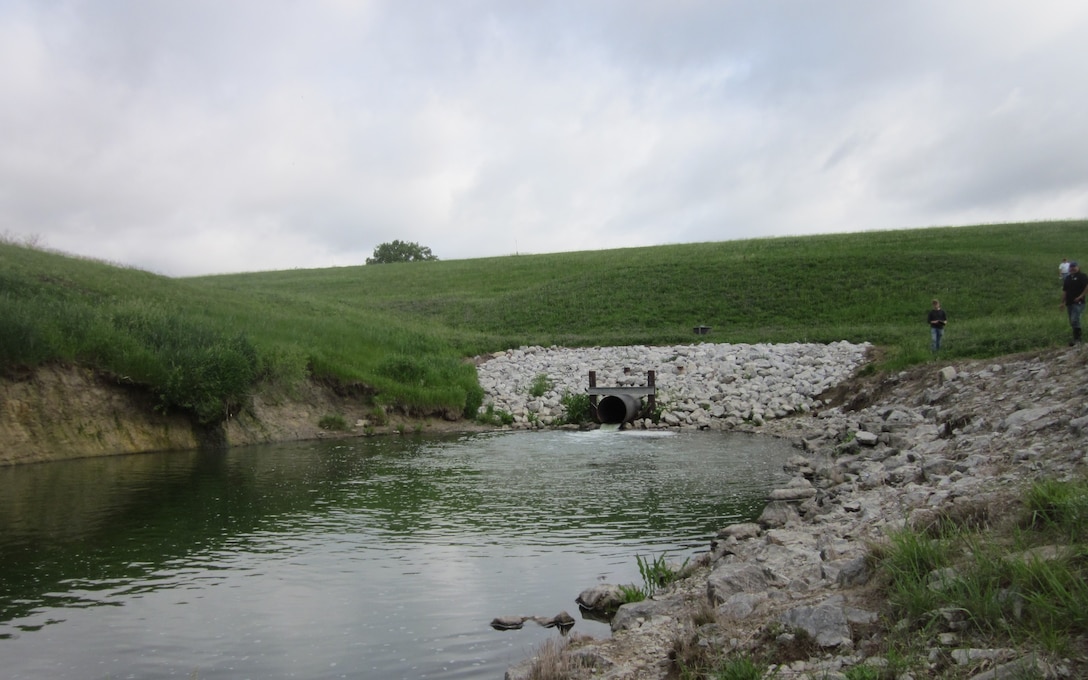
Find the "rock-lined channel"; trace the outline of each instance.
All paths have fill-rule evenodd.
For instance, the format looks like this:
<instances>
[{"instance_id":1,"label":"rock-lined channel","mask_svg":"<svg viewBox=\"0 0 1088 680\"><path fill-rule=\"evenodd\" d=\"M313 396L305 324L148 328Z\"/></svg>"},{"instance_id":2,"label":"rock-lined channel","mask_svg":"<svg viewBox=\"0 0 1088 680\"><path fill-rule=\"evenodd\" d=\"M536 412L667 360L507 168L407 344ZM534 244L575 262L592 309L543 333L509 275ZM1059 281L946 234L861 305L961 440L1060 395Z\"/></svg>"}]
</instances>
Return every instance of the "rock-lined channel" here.
<instances>
[{"instance_id":1,"label":"rock-lined channel","mask_svg":"<svg viewBox=\"0 0 1088 680\"><path fill-rule=\"evenodd\" d=\"M655 347L645 346L603 347L576 349L529 347L497 353L478 366L479 381L487 396L484 403L513 416L516 427L549 426L563 413L561 400L565 394L585 394L590 371L595 371L598 387L625 387L645 385L648 371L656 371L657 404L662 410L658 423L643 418L632 425L644 428L667 427L714 429L734 429L746 421L758 425L768 420L810 411L817 403L820 394L849 377L864 360L871 345L840 342L829 344L703 344ZM535 381L542 377L548 388L540 397L530 396Z\"/></svg>"},{"instance_id":2,"label":"rock-lined channel","mask_svg":"<svg viewBox=\"0 0 1088 680\"><path fill-rule=\"evenodd\" d=\"M827 356L809 345L763 346L698 345L685 348L617 348L609 350L523 349L503 354L481 366L481 378L496 407L507 409L528 426L555 413L547 395L534 405L526 396L527 387L539 373L556 382L556 391L584 389L584 376L589 369L617 382L655 368L677 426L730 428L792 438L799 451L786 466L793 482L772 493L758 522L723 527L688 577L648 601L623 606L613 621L610 640L579 639L576 627L563 654L581 664L571 677L622 680L667 678L671 667L669 653L680 636L711 648L744 652L760 644L765 631L784 627L806 631L819 646L812 656L773 669L776 678L844 680L850 667L865 665L877 670L887 665L877 623L882 602L874 596L868 548L901 527L926 528L942 518L967 516L980 520L1015 509L1024 486L1037 479L1082 479L1088 467L1085 436L1088 431L1088 351L1080 347L979 361L929 363L897 374L845 380L862 363L866 345L827 345ZM951 622L933 640L918 676L908 673L900 678L943 677L948 674L973 680L1087 677L1088 658L1044 658L1027 649L978 648ZM528 678L531 658L507 671L508 680ZM692 626L708 605L715 611L715 623ZM838 384L839 400L822 403L816 395ZM593 584L572 584L572 599ZM500 375L506 389L492 387Z\"/></svg>"}]
</instances>

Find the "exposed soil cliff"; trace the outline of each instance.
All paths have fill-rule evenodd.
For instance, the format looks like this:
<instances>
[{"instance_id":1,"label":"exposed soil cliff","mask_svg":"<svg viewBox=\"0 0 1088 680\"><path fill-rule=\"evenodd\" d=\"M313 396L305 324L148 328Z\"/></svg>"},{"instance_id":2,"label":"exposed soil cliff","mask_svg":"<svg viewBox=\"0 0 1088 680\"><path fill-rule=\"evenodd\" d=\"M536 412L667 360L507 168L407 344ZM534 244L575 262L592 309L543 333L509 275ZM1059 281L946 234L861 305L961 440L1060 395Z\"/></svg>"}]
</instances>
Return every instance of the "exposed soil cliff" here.
<instances>
[{"instance_id":1,"label":"exposed soil cliff","mask_svg":"<svg viewBox=\"0 0 1088 680\"><path fill-rule=\"evenodd\" d=\"M147 392L83 368L64 366L49 366L19 375L0 378L0 465L49 461L93 456L193 448L201 446L236 446L284 441L403 432L477 429L475 424L463 421L451 422L440 418L409 418L382 414L379 419L361 396L340 394L328 386L312 383L296 388L292 395L256 394L247 410L221 427L209 430L196 427L185 414L161 414ZM347 429L331 430L321 427L322 418L339 416Z\"/></svg>"}]
</instances>

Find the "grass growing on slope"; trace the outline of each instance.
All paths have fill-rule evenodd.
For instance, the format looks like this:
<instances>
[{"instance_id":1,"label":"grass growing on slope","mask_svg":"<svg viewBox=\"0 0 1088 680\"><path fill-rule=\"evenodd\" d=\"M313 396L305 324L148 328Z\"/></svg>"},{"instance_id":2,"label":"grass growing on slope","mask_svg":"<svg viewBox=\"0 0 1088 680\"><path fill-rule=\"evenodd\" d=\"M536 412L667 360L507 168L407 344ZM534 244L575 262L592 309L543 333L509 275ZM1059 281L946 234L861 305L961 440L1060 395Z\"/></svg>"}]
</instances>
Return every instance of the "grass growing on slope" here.
<instances>
[{"instance_id":1,"label":"grass growing on slope","mask_svg":"<svg viewBox=\"0 0 1088 680\"><path fill-rule=\"evenodd\" d=\"M779 238L596 251L252 273L176 279L0 241L0 367L9 372L50 362L78 362L148 388L163 408L188 410L207 423L230 415L255 389L283 388L309 377L354 387L380 404L418 413L442 411L474 415L482 397L474 368L464 357L526 344L579 346L644 344L868 341L885 348L885 368L895 368L930 359L925 317L931 297L939 297L950 316L943 353L946 358L985 357L1052 346L1066 340L1068 327L1058 308L1057 261L1082 256L1067 247L1088 237L1086 220ZM712 326L709 336L693 336L693 326Z\"/></svg>"},{"instance_id":2,"label":"grass growing on slope","mask_svg":"<svg viewBox=\"0 0 1088 680\"><path fill-rule=\"evenodd\" d=\"M931 229L767 239L540 255L206 277L192 282L227 290L306 291L359 303L394 318L429 326L466 352L529 344L573 346L688 343L699 339L718 342L868 341L891 348L891 359L904 365L928 358L928 332L925 320L931 298L940 297L951 318L946 336L947 356L990 356L1052 345L1063 337L1064 320L1058 309L1057 264L1077 235L1088 236L1088 221ZM709 336L694 338L691 329L701 324L713 327Z\"/></svg>"},{"instance_id":3,"label":"grass growing on slope","mask_svg":"<svg viewBox=\"0 0 1088 680\"><path fill-rule=\"evenodd\" d=\"M10 373L54 361L96 367L124 383L147 386L160 408L187 411L202 424L216 424L243 407L251 393L262 385L287 390L306 377L360 385L375 401L414 413L448 409L474 412L483 397L472 365L464 362L458 351L426 330L362 307L357 310L339 300L307 295L267 296L258 291L228 293L139 271L0 243L0 368Z\"/></svg>"}]
</instances>

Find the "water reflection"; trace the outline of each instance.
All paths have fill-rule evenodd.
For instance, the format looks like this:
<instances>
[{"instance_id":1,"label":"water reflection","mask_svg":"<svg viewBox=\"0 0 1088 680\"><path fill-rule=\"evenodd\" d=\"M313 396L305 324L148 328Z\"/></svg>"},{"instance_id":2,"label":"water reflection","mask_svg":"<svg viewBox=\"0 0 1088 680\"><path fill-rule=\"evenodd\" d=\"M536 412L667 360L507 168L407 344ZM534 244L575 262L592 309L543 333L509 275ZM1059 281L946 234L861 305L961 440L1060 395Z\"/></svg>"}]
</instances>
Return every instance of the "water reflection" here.
<instances>
[{"instance_id":1,"label":"water reflection","mask_svg":"<svg viewBox=\"0 0 1088 680\"><path fill-rule=\"evenodd\" d=\"M681 558L705 547L716 528L756 515L768 488L782 480L781 465L789 449L781 442L745 436L546 432L366 439L247 448L227 452L151 454L0 469L0 651L15 677L167 677L198 672L198 677L475 677L501 674L506 665L525 657L551 629L497 633L486 624L500 615L550 615L572 608L576 593L603 578L616 583L640 583L635 556L668 552ZM578 620L576 630L607 636L605 624Z\"/></svg>"}]
</instances>

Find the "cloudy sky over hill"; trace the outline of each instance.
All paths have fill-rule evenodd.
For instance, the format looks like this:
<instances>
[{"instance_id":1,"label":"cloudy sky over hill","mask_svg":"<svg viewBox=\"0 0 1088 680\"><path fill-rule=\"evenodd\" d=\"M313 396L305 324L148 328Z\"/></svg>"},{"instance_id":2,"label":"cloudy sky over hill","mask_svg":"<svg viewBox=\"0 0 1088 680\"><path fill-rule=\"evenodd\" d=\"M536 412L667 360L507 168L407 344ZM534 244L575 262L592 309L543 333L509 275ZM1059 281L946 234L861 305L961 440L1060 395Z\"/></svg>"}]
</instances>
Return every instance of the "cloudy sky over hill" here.
<instances>
[{"instance_id":1,"label":"cloudy sky over hill","mask_svg":"<svg viewBox=\"0 0 1088 680\"><path fill-rule=\"evenodd\" d=\"M0 0L0 235L172 276L362 264L378 244L396 239L419 242L444 259L893 228L1088 217L1088 4L1079 0L906 0L586 0L527 2L488 0Z\"/></svg>"}]
</instances>

